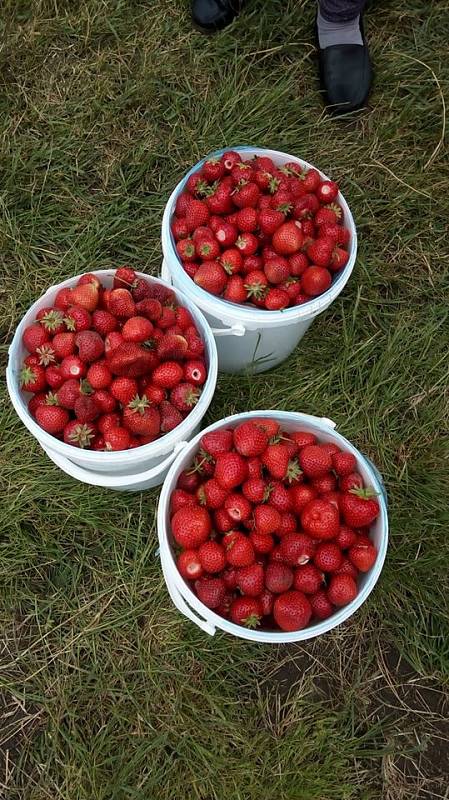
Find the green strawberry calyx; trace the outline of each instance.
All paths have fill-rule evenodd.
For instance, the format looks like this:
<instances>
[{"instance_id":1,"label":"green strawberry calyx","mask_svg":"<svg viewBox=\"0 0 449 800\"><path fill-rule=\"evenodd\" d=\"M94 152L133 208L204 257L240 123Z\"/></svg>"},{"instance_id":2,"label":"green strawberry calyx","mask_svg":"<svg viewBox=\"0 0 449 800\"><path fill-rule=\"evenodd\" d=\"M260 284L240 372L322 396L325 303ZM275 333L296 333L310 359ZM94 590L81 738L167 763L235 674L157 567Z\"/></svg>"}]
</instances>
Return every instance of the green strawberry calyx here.
<instances>
[{"instance_id":1,"label":"green strawberry calyx","mask_svg":"<svg viewBox=\"0 0 449 800\"><path fill-rule=\"evenodd\" d=\"M354 495L362 499L368 500L378 496L379 493L377 492L371 487L358 488L355 487L349 490L349 492Z\"/></svg>"}]
</instances>

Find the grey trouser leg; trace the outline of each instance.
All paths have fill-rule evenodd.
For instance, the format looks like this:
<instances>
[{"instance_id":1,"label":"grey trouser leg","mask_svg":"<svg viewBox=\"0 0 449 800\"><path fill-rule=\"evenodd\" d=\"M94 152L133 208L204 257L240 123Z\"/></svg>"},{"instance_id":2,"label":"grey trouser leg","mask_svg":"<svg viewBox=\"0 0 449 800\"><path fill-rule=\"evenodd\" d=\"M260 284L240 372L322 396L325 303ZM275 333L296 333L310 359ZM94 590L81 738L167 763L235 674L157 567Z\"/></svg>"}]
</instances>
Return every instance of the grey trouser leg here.
<instances>
[{"instance_id":1,"label":"grey trouser leg","mask_svg":"<svg viewBox=\"0 0 449 800\"><path fill-rule=\"evenodd\" d=\"M366 4L366 0L319 0L320 11L323 17L330 22L338 23L352 20L360 14L362 13Z\"/></svg>"}]
</instances>

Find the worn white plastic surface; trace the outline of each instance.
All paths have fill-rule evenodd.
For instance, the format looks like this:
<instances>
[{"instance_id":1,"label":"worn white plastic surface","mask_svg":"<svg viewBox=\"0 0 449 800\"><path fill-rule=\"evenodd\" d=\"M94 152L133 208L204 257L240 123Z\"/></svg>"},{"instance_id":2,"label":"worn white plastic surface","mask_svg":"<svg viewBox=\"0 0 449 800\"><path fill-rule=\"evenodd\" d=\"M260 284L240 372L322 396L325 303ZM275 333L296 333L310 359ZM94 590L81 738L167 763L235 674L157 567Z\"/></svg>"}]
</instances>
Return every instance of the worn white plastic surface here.
<instances>
[{"instance_id":1,"label":"worn white plastic surface","mask_svg":"<svg viewBox=\"0 0 449 800\"><path fill-rule=\"evenodd\" d=\"M165 208L162 226L162 246L164 257L162 275L165 280L171 280L174 286L185 292L204 313L214 331L214 335L220 337L217 342L219 370L231 373L243 371L249 368L256 372L261 372L271 368L285 360L301 339L316 316L329 307L343 289L349 279L355 263L357 251L357 231L348 205L341 192L337 198L344 211L344 223L351 233L348 263L341 273L337 275L328 291L316 298L302 305L288 308L282 311L268 311L232 303L214 296L197 286L185 272L177 255L170 227L171 220L178 195L182 192L189 176L198 170L207 158L220 155L225 151L221 150L211 154L194 166L174 190ZM277 165L293 160L306 168L313 167L308 162L283 152L250 147L237 147L232 149L242 154L242 160L247 160L256 155L268 155ZM241 337L236 343L227 329L239 324L238 334L234 328L234 334ZM323 180L329 178L320 171Z\"/></svg>"},{"instance_id":2,"label":"worn white plastic surface","mask_svg":"<svg viewBox=\"0 0 449 800\"><path fill-rule=\"evenodd\" d=\"M101 482L101 474L124 477L122 489L137 491L136 487L147 488L143 474L149 470L154 472L149 487L161 483L166 473L168 457L173 455L177 445L191 438L199 428L201 421L209 406L216 387L218 362L215 341L209 325L204 316L189 298L178 289L174 289L180 303L189 309L205 344L205 355L208 366L208 376L197 405L179 426L153 443L125 451L108 452L79 449L57 439L43 430L28 412L27 403L30 396L19 389L19 375L25 352L22 342L22 334L25 327L34 321L40 308L51 305L59 288L75 285L79 275L49 289L28 311L17 328L9 350L9 359L6 374L10 398L19 417L48 454L58 458L60 467L69 474L73 474L75 465L84 470L85 482L97 485L112 485ZM95 271L105 286L111 286L115 270ZM139 273L141 277L166 285L164 281ZM80 472L75 477L82 480Z\"/></svg>"},{"instance_id":3,"label":"worn white plastic surface","mask_svg":"<svg viewBox=\"0 0 449 800\"><path fill-rule=\"evenodd\" d=\"M203 630L212 635L219 629L235 636L253 641L275 644L283 642L303 641L323 634L337 626L354 614L367 598L379 578L385 559L388 541L388 526L387 499L381 476L374 465L348 441L334 430L335 424L330 420L299 413L261 410L230 416L215 423L197 435L178 456L172 465L166 478L160 496L158 510L158 530L161 560L164 576L171 597L178 610ZM372 486L379 496L380 514L372 528L371 534L378 551L377 559L371 570L359 578L359 592L354 601L338 611L327 620L313 624L301 631L289 632L279 632L260 630L250 630L226 620L205 606L197 597L177 570L169 521L169 501L181 471L190 465L199 445L200 439L206 432L224 427L233 428L243 420L256 417L270 417L278 420L286 431L305 430L316 434L321 442L334 442L343 449L352 452L357 460L358 468L367 486Z\"/></svg>"}]
</instances>

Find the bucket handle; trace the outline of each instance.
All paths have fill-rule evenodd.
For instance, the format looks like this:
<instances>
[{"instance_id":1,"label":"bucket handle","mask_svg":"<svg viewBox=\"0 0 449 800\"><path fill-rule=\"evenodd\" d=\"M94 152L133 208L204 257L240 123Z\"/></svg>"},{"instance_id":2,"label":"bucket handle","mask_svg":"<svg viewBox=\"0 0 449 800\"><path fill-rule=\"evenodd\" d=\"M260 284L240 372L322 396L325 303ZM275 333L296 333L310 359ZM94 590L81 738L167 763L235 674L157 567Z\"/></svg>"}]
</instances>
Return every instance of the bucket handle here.
<instances>
[{"instance_id":1,"label":"bucket handle","mask_svg":"<svg viewBox=\"0 0 449 800\"><path fill-rule=\"evenodd\" d=\"M190 606L187 604L179 590L168 578L166 571L162 552L160 552L161 565L167 589L173 603L178 610L193 623L209 635L212 636L216 633L216 628L201 617L194 613Z\"/></svg>"},{"instance_id":2,"label":"bucket handle","mask_svg":"<svg viewBox=\"0 0 449 800\"><path fill-rule=\"evenodd\" d=\"M169 454L166 459L154 467L146 471L132 475L111 475L95 472L80 466L71 461L50 448L44 447L43 448L48 456L60 469L81 482L105 488L121 488L132 479L136 479L139 484L155 478L167 468L169 467L181 450L187 446L188 442L182 441L175 445L173 452Z\"/></svg>"},{"instance_id":3,"label":"bucket handle","mask_svg":"<svg viewBox=\"0 0 449 800\"><path fill-rule=\"evenodd\" d=\"M245 335L246 331L245 327L241 324L237 323L230 327L221 329L219 328L211 328L214 337L233 336L237 336L240 337Z\"/></svg>"}]
</instances>

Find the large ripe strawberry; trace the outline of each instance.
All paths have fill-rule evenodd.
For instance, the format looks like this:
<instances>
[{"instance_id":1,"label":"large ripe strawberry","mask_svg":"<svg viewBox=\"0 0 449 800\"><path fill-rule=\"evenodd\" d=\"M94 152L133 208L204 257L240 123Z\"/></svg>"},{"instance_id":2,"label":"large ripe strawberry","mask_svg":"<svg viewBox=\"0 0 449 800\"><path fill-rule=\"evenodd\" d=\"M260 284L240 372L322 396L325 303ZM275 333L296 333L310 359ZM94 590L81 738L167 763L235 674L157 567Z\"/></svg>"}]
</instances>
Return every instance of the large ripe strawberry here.
<instances>
[{"instance_id":1,"label":"large ripe strawberry","mask_svg":"<svg viewBox=\"0 0 449 800\"><path fill-rule=\"evenodd\" d=\"M43 308L37 313L36 318L48 333L48 334L52 336L65 331L65 326L63 313L60 309L49 307Z\"/></svg>"},{"instance_id":2,"label":"large ripe strawberry","mask_svg":"<svg viewBox=\"0 0 449 800\"><path fill-rule=\"evenodd\" d=\"M257 627L260 623L263 613L262 607L259 599L252 597L243 596L245 597L239 597L233 600L230 607L230 615L232 622L238 625L253 629Z\"/></svg>"},{"instance_id":3,"label":"large ripe strawberry","mask_svg":"<svg viewBox=\"0 0 449 800\"><path fill-rule=\"evenodd\" d=\"M332 456L320 445L311 444L305 446L301 449L298 457L301 468L308 478L319 478L326 474L332 470Z\"/></svg>"},{"instance_id":4,"label":"large ripe strawberry","mask_svg":"<svg viewBox=\"0 0 449 800\"><path fill-rule=\"evenodd\" d=\"M57 360L61 360L66 357L75 353L76 347L75 343L76 335L74 332L63 332L55 335L52 340L52 346Z\"/></svg>"},{"instance_id":5,"label":"large ripe strawberry","mask_svg":"<svg viewBox=\"0 0 449 800\"><path fill-rule=\"evenodd\" d=\"M97 285L91 282L79 285L73 288L71 292L71 300L73 305L81 307L92 313L97 307L99 302L99 293Z\"/></svg>"},{"instance_id":6,"label":"large ripe strawberry","mask_svg":"<svg viewBox=\"0 0 449 800\"><path fill-rule=\"evenodd\" d=\"M220 180L213 193L206 197L206 202L210 212L214 214L222 215L230 213L233 209L232 193L234 188L234 182L230 176L227 176Z\"/></svg>"},{"instance_id":7,"label":"large ripe strawberry","mask_svg":"<svg viewBox=\"0 0 449 800\"><path fill-rule=\"evenodd\" d=\"M301 177L303 181L303 185L307 192L316 192L321 182L321 177L319 173L315 168L311 168L306 173L302 173Z\"/></svg>"},{"instance_id":8,"label":"large ripe strawberry","mask_svg":"<svg viewBox=\"0 0 449 800\"><path fill-rule=\"evenodd\" d=\"M25 347L30 353L34 353L43 345L49 341L49 335L44 326L39 323L34 323L26 327L22 335L22 341Z\"/></svg>"},{"instance_id":9,"label":"large ripe strawberry","mask_svg":"<svg viewBox=\"0 0 449 800\"><path fill-rule=\"evenodd\" d=\"M188 350L188 342L184 335L177 333L166 332L157 343L157 348L156 348L158 357L161 361L174 360L180 360L184 359Z\"/></svg>"},{"instance_id":10,"label":"large ripe strawberry","mask_svg":"<svg viewBox=\"0 0 449 800\"><path fill-rule=\"evenodd\" d=\"M93 422L101 413L101 409L93 396L82 394L76 399L74 406L74 410L77 420L81 423Z\"/></svg>"},{"instance_id":11,"label":"large ripe strawberry","mask_svg":"<svg viewBox=\"0 0 449 800\"><path fill-rule=\"evenodd\" d=\"M282 443L277 443L273 444L269 444L262 455L262 462L272 477L279 480L283 480L287 474L290 458L288 449L286 445Z\"/></svg>"},{"instance_id":12,"label":"large ripe strawberry","mask_svg":"<svg viewBox=\"0 0 449 800\"><path fill-rule=\"evenodd\" d=\"M93 392L93 396L99 407L102 414L107 414L111 413L116 409L117 403L114 397L110 394L108 390L104 389L98 389Z\"/></svg>"},{"instance_id":13,"label":"large ripe strawberry","mask_svg":"<svg viewBox=\"0 0 449 800\"><path fill-rule=\"evenodd\" d=\"M47 386L46 372L43 366L38 364L33 366L24 365L20 373L20 384L23 391L36 393L44 390Z\"/></svg>"},{"instance_id":14,"label":"large ripe strawberry","mask_svg":"<svg viewBox=\"0 0 449 800\"><path fill-rule=\"evenodd\" d=\"M224 507L233 521L236 523L241 523L250 518L252 511L252 505L243 495L237 492L231 492L226 498L224 502Z\"/></svg>"},{"instance_id":15,"label":"large ripe strawberry","mask_svg":"<svg viewBox=\"0 0 449 800\"><path fill-rule=\"evenodd\" d=\"M348 557L352 564L361 572L368 572L373 566L377 557L377 550L373 544L366 544L357 542L348 550Z\"/></svg>"},{"instance_id":16,"label":"large ripe strawberry","mask_svg":"<svg viewBox=\"0 0 449 800\"><path fill-rule=\"evenodd\" d=\"M303 593L296 590L290 590L280 595L275 599L273 609L273 614L276 624L284 631L293 631L300 630L307 626L312 615L312 608L308 599Z\"/></svg>"},{"instance_id":17,"label":"large ripe strawberry","mask_svg":"<svg viewBox=\"0 0 449 800\"><path fill-rule=\"evenodd\" d=\"M170 431L177 427L182 422L183 418L181 412L168 401L164 400L160 404L159 410L160 412L160 429L165 433Z\"/></svg>"},{"instance_id":18,"label":"large ripe strawberry","mask_svg":"<svg viewBox=\"0 0 449 800\"><path fill-rule=\"evenodd\" d=\"M215 260L219 256L221 251L220 246L217 240L210 237L206 237L204 236L195 242L195 246L196 256L203 261L208 261Z\"/></svg>"},{"instance_id":19,"label":"large ripe strawberry","mask_svg":"<svg viewBox=\"0 0 449 800\"><path fill-rule=\"evenodd\" d=\"M353 577L347 574L332 575L327 593L330 602L339 607L346 605L354 600L357 595L357 584Z\"/></svg>"},{"instance_id":20,"label":"large ripe strawberry","mask_svg":"<svg viewBox=\"0 0 449 800\"><path fill-rule=\"evenodd\" d=\"M61 434L69 421L69 414L65 409L57 405L41 405L36 409L35 416L36 420L40 426L47 432L54 435Z\"/></svg>"},{"instance_id":21,"label":"large ripe strawberry","mask_svg":"<svg viewBox=\"0 0 449 800\"><path fill-rule=\"evenodd\" d=\"M260 190L257 184L253 181L242 180L237 185L232 197L234 204L241 209L249 207L256 207L260 194Z\"/></svg>"},{"instance_id":22,"label":"large ripe strawberry","mask_svg":"<svg viewBox=\"0 0 449 800\"><path fill-rule=\"evenodd\" d=\"M334 610L333 606L329 599L325 590L321 589L314 594L309 598L314 617L320 620L324 620L330 617Z\"/></svg>"},{"instance_id":23,"label":"large ripe strawberry","mask_svg":"<svg viewBox=\"0 0 449 800\"><path fill-rule=\"evenodd\" d=\"M258 226L258 214L255 208L251 207L247 207L240 209L236 216L236 221L238 229L242 232L253 232L257 230Z\"/></svg>"},{"instance_id":24,"label":"large ripe strawberry","mask_svg":"<svg viewBox=\"0 0 449 800\"><path fill-rule=\"evenodd\" d=\"M261 231L270 237L284 224L285 216L282 212L275 209L268 208L260 211L259 216L259 226Z\"/></svg>"},{"instance_id":25,"label":"large ripe strawberry","mask_svg":"<svg viewBox=\"0 0 449 800\"><path fill-rule=\"evenodd\" d=\"M261 595L264 589L264 569L262 565L257 563L244 567L237 568L237 585L243 595L246 595L252 597L257 597Z\"/></svg>"},{"instance_id":26,"label":"large ripe strawberry","mask_svg":"<svg viewBox=\"0 0 449 800\"><path fill-rule=\"evenodd\" d=\"M173 536L176 542L183 547L188 549L198 547L209 538L212 528L211 520L208 511L204 508L199 506L180 508L173 516L171 522L171 528Z\"/></svg>"},{"instance_id":27,"label":"large ripe strawberry","mask_svg":"<svg viewBox=\"0 0 449 800\"><path fill-rule=\"evenodd\" d=\"M359 472L351 472L351 473L339 479L339 487L342 492L347 492L353 489L363 489L364 485L363 479Z\"/></svg>"},{"instance_id":28,"label":"large ripe strawberry","mask_svg":"<svg viewBox=\"0 0 449 800\"><path fill-rule=\"evenodd\" d=\"M301 288L306 294L312 297L318 296L328 290L332 282L332 277L328 269L322 266L312 265L307 268L304 272L301 279Z\"/></svg>"},{"instance_id":29,"label":"large ripe strawberry","mask_svg":"<svg viewBox=\"0 0 449 800\"><path fill-rule=\"evenodd\" d=\"M225 221L221 221L219 225L215 231L215 236L217 240L223 248L229 248L234 244L238 237L238 229L236 225L229 223Z\"/></svg>"},{"instance_id":30,"label":"large ripe strawberry","mask_svg":"<svg viewBox=\"0 0 449 800\"><path fill-rule=\"evenodd\" d=\"M195 581L195 591L200 601L209 608L214 609L220 606L223 601L226 594L226 588L223 580L217 577L213 578L204 576Z\"/></svg>"},{"instance_id":31,"label":"large ripe strawberry","mask_svg":"<svg viewBox=\"0 0 449 800\"><path fill-rule=\"evenodd\" d=\"M275 594L280 594L287 591L293 585L294 574L292 569L284 563L269 563L266 568L265 573L265 587Z\"/></svg>"},{"instance_id":32,"label":"large ripe strawberry","mask_svg":"<svg viewBox=\"0 0 449 800\"><path fill-rule=\"evenodd\" d=\"M322 540L329 540L335 538L339 532L339 513L336 507L331 503L325 500L319 499L313 499L303 509L300 516L302 528L314 538Z\"/></svg>"},{"instance_id":33,"label":"large ripe strawberry","mask_svg":"<svg viewBox=\"0 0 449 800\"><path fill-rule=\"evenodd\" d=\"M167 361L166 362L157 366L152 373L152 379L154 384L165 389L171 389L178 385L183 379L183 368L177 361Z\"/></svg>"},{"instance_id":34,"label":"large ripe strawberry","mask_svg":"<svg viewBox=\"0 0 449 800\"><path fill-rule=\"evenodd\" d=\"M201 393L201 389L188 382L182 382L172 389L170 393L170 402L180 411L184 413L186 412L190 412L197 403Z\"/></svg>"},{"instance_id":35,"label":"large ripe strawberry","mask_svg":"<svg viewBox=\"0 0 449 800\"><path fill-rule=\"evenodd\" d=\"M280 553L287 564L293 567L297 567L308 563L314 556L316 549L316 545L312 538L306 534L293 532L283 534L280 544Z\"/></svg>"},{"instance_id":36,"label":"large ripe strawberry","mask_svg":"<svg viewBox=\"0 0 449 800\"><path fill-rule=\"evenodd\" d=\"M215 295L220 295L224 290L226 283L226 272L218 261L204 261L199 267L194 276L194 282L203 289Z\"/></svg>"},{"instance_id":37,"label":"large ripe strawberry","mask_svg":"<svg viewBox=\"0 0 449 800\"><path fill-rule=\"evenodd\" d=\"M131 377L139 377L148 373L155 367L158 361L156 354L152 351L146 349L137 343L131 342L122 342L112 351L107 353L108 363L111 372L115 375Z\"/></svg>"},{"instance_id":38,"label":"large ripe strawberry","mask_svg":"<svg viewBox=\"0 0 449 800\"><path fill-rule=\"evenodd\" d=\"M57 392L57 396L58 404L66 409L73 410L75 406L75 403L81 393L81 385L78 379L71 378L65 381L61 386Z\"/></svg>"},{"instance_id":39,"label":"large ripe strawberry","mask_svg":"<svg viewBox=\"0 0 449 800\"><path fill-rule=\"evenodd\" d=\"M291 221L285 222L274 232L272 239L272 246L277 253L281 255L291 255L299 251L303 243L304 239L302 232L300 223L292 220Z\"/></svg>"},{"instance_id":40,"label":"large ripe strawberry","mask_svg":"<svg viewBox=\"0 0 449 800\"><path fill-rule=\"evenodd\" d=\"M273 311L283 310L283 309L287 308L290 303L290 297L287 291L281 288L273 288L268 291L264 300L264 306L266 310Z\"/></svg>"},{"instance_id":41,"label":"large ripe strawberry","mask_svg":"<svg viewBox=\"0 0 449 800\"><path fill-rule=\"evenodd\" d=\"M250 531L250 538L256 553L266 554L270 553L273 549L274 545L274 537L270 534L264 534L257 531Z\"/></svg>"},{"instance_id":42,"label":"large ripe strawberry","mask_svg":"<svg viewBox=\"0 0 449 800\"><path fill-rule=\"evenodd\" d=\"M217 455L215 470L215 477L221 486L225 489L232 490L244 482L248 476L248 468L246 460L238 453L228 452Z\"/></svg>"},{"instance_id":43,"label":"large ripe strawberry","mask_svg":"<svg viewBox=\"0 0 449 800\"><path fill-rule=\"evenodd\" d=\"M216 541L208 540L200 545L198 552L199 560L204 571L212 574L221 572L226 567L226 558L224 546Z\"/></svg>"},{"instance_id":44,"label":"large ripe strawberry","mask_svg":"<svg viewBox=\"0 0 449 800\"><path fill-rule=\"evenodd\" d=\"M334 248L334 243L331 237L320 237L309 244L306 251L308 257L313 264L323 267L327 267L330 265Z\"/></svg>"},{"instance_id":45,"label":"large ripe strawberry","mask_svg":"<svg viewBox=\"0 0 449 800\"><path fill-rule=\"evenodd\" d=\"M231 276L241 272L243 267L243 258L238 248L236 247L229 247L222 252L219 260L221 265L227 274Z\"/></svg>"},{"instance_id":46,"label":"large ripe strawberry","mask_svg":"<svg viewBox=\"0 0 449 800\"><path fill-rule=\"evenodd\" d=\"M316 195L320 203L327 205L333 202L337 197L339 190L338 184L335 181L326 180L321 182L316 189Z\"/></svg>"},{"instance_id":47,"label":"large ripe strawberry","mask_svg":"<svg viewBox=\"0 0 449 800\"><path fill-rule=\"evenodd\" d=\"M340 247L336 247L333 251L331 262L329 267L333 272L337 272L345 267L349 259L349 253L344 249Z\"/></svg>"},{"instance_id":48,"label":"large ripe strawberry","mask_svg":"<svg viewBox=\"0 0 449 800\"><path fill-rule=\"evenodd\" d=\"M210 158L204 162L202 169L203 178L209 182L213 182L222 178L225 172L225 168L222 160L215 158Z\"/></svg>"},{"instance_id":49,"label":"large ripe strawberry","mask_svg":"<svg viewBox=\"0 0 449 800\"><path fill-rule=\"evenodd\" d=\"M217 510L222 507L227 497L227 490L223 489L215 478L211 478L204 482L197 490L196 495L201 505L203 505L213 510Z\"/></svg>"},{"instance_id":50,"label":"large ripe strawberry","mask_svg":"<svg viewBox=\"0 0 449 800\"><path fill-rule=\"evenodd\" d=\"M225 548L227 561L231 566L238 567L248 566L254 562L255 558L255 553L253 545L250 539L242 533L231 529L224 537L222 542Z\"/></svg>"},{"instance_id":51,"label":"large ripe strawberry","mask_svg":"<svg viewBox=\"0 0 449 800\"><path fill-rule=\"evenodd\" d=\"M356 470L357 464L355 456L351 453L347 451L344 452L340 451L333 455L332 458L333 467L338 476L342 477L348 475Z\"/></svg>"},{"instance_id":52,"label":"large ripe strawberry","mask_svg":"<svg viewBox=\"0 0 449 800\"><path fill-rule=\"evenodd\" d=\"M220 455L227 453L231 450L233 443L233 431L228 429L221 429L217 430L211 431L202 436L200 444L201 444L201 449L214 458L216 458Z\"/></svg>"},{"instance_id":53,"label":"large ripe strawberry","mask_svg":"<svg viewBox=\"0 0 449 800\"><path fill-rule=\"evenodd\" d=\"M145 395L142 396L136 395L132 401L124 408L122 418L123 425L132 433L143 436L157 436L160 431L160 412L156 407L152 406Z\"/></svg>"},{"instance_id":54,"label":"large ripe strawberry","mask_svg":"<svg viewBox=\"0 0 449 800\"><path fill-rule=\"evenodd\" d=\"M243 256L248 256L253 255L256 253L259 246L259 241L257 237L252 233L242 232L239 236L235 243L235 247L237 247Z\"/></svg>"},{"instance_id":55,"label":"large ripe strawberry","mask_svg":"<svg viewBox=\"0 0 449 800\"><path fill-rule=\"evenodd\" d=\"M242 493L250 503L259 504L267 500L270 494L270 487L264 479L256 477L257 478L250 478L243 483L242 488Z\"/></svg>"},{"instance_id":56,"label":"large ripe strawberry","mask_svg":"<svg viewBox=\"0 0 449 800\"><path fill-rule=\"evenodd\" d=\"M200 226L206 225L210 216L210 212L206 202L195 198L193 198L188 201L185 214L185 219L187 226L190 231L193 231Z\"/></svg>"},{"instance_id":57,"label":"large ripe strawberry","mask_svg":"<svg viewBox=\"0 0 449 800\"><path fill-rule=\"evenodd\" d=\"M150 338L153 332L153 324L146 317L140 316L134 316L127 319L121 331L124 340L139 343L144 342Z\"/></svg>"},{"instance_id":58,"label":"large ripe strawberry","mask_svg":"<svg viewBox=\"0 0 449 800\"><path fill-rule=\"evenodd\" d=\"M319 590L323 583L323 573L313 564L309 563L299 567L295 570L293 588L306 594L314 594Z\"/></svg>"},{"instance_id":59,"label":"large ripe strawberry","mask_svg":"<svg viewBox=\"0 0 449 800\"><path fill-rule=\"evenodd\" d=\"M117 426L108 428L104 435L105 449L108 451L121 451L129 448L131 443L131 439L129 431L121 426Z\"/></svg>"},{"instance_id":60,"label":"large ripe strawberry","mask_svg":"<svg viewBox=\"0 0 449 800\"><path fill-rule=\"evenodd\" d=\"M138 393L138 387L137 382L134 378L118 377L111 382L110 391L113 397L123 405L128 405Z\"/></svg>"},{"instance_id":61,"label":"large ripe strawberry","mask_svg":"<svg viewBox=\"0 0 449 800\"><path fill-rule=\"evenodd\" d=\"M65 380L75 379L84 377L86 375L87 369L86 365L78 356L72 355L64 358L60 365L61 374Z\"/></svg>"},{"instance_id":62,"label":"large ripe strawberry","mask_svg":"<svg viewBox=\"0 0 449 800\"><path fill-rule=\"evenodd\" d=\"M115 272L113 283L113 288L124 288L130 290L134 285L137 277L135 271L131 268L125 265L126 266L119 267Z\"/></svg>"},{"instance_id":63,"label":"large ripe strawberry","mask_svg":"<svg viewBox=\"0 0 449 800\"><path fill-rule=\"evenodd\" d=\"M46 380L51 389L56 391L63 385L64 379L58 366L50 365L45 370L45 374Z\"/></svg>"},{"instance_id":64,"label":"large ripe strawberry","mask_svg":"<svg viewBox=\"0 0 449 800\"><path fill-rule=\"evenodd\" d=\"M80 332L91 328L92 322L92 317L88 310L81 306L77 305L73 305L66 311L65 324L68 331Z\"/></svg>"},{"instance_id":65,"label":"large ripe strawberry","mask_svg":"<svg viewBox=\"0 0 449 800\"><path fill-rule=\"evenodd\" d=\"M246 457L253 457L261 455L265 450L268 444L268 436L264 428L258 424L257 420L248 420L241 423L234 429L233 436L234 445L238 453Z\"/></svg>"},{"instance_id":66,"label":"large ripe strawberry","mask_svg":"<svg viewBox=\"0 0 449 800\"><path fill-rule=\"evenodd\" d=\"M277 256L267 259L265 262L264 269L266 277L271 284L280 284L288 280L290 273L289 265L286 259L281 256Z\"/></svg>"},{"instance_id":67,"label":"large ripe strawberry","mask_svg":"<svg viewBox=\"0 0 449 800\"><path fill-rule=\"evenodd\" d=\"M371 525L378 516L380 512L380 507L374 491L369 487L364 489L352 489L347 492L343 492L340 499L340 508L346 524L350 527L355 528L365 527Z\"/></svg>"},{"instance_id":68,"label":"large ripe strawberry","mask_svg":"<svg viewBox=\"0 0 449 800\"><path fill-rule=\"evenodd\" d=\"M278 510L269 504L263 504L256 507L254 513L255 527L258 532L266 534L271 534L277 531L281 523L281 516Z\"/></svg>"},{"instance_id":69,"label":"large ripe strawberry","mask_svg":"<svg viewBox=\"0 0 449 800\"><path fill-rule=\"evenodd\" d=\"M130 318L136 315L136 309L135 302L130 291L127 289L117 288L119 289L113 289L109 298L109 306L108 310L117 317L122 318Z\"/></svg>"},{"instance_id":70,"label":"large ripe strawberry","mask_svg":"<svg viewBox=\"0 0 449 800\"><path fill-rule=\"evenodd\" d=\"M328 573L336 572L340 567L342 563L342 554L338 545L334 542L325 542L318 545L314 557L314 562L317 568L323 572Z\"/></svg>"},{"instance_id":71,"label":"large ripe strawberry","mask_svg":"<svg viewBox=\"0 0 449 800\"><path fill-rule=\"evenodd\" d=\"M79 356L84 363L91 363L99 359L104 354L104 342L101 336L96 331L90 330L85 330L76 334L76 340L75 340Z\"/></svg>"},{"instance_id":72,"label":"large ripe strawberry","mask_svg":"<svg viewBox=\"0 0 449 800\"><path fill-rule=\"evenodd\" d=\"M76 419L68 422L64 429L63 436L64 442L71 445L82 449L90 447L96 433L95 425L91 424L82 424Z\"/></svg>"},{"instance_id":73,"label":"large ripe strawberry","mask_svg":"<svg viewBox=\"0 0 449 800\"><path fill-rule=\"evenodd\" d=\"M187 550L184 550L179 556L177 562L177 567L181 575L188 580L195 580L199 578L203 575L203 569L199 558L198 551L194 549Z\"/></svg>"},{"instance_id":74,"label":"large ripe strawberry","mask_svg":"<svg viewBox=\"0 0 449 800\"><path fill-rule=\"evenodd\" d=\"M247 299L254 302L259 301L263 303L269 289L268 282L265 273L261 270L256 270L246 274L244 286L247 292Z\"/></svg>"},{"instance_id":75,"label":"large ripe strawberry","mask_svg":"<svg viewBox=\"0 0 449 800\"><path fill-rule=\"evenodd\" d=\"M54 306L64 312L66 312L69 307L72 303L71 296L73 290L69 287L65 287L57 291L54 302Z\"/></svg>"},{"instance_id":76,"label":"large ripe strawberry","mask_svg":"<svg viewBox=\"0 0 449 800\"><path fill-rule=\"evenodd\" d=\"M120 424L121 418L120 414L115 412L109 413L103 413L100 417L97 422L97 426L100 433L104 435L105 432L111 428L116 427Z\"/></svg>"}]
</instances>

